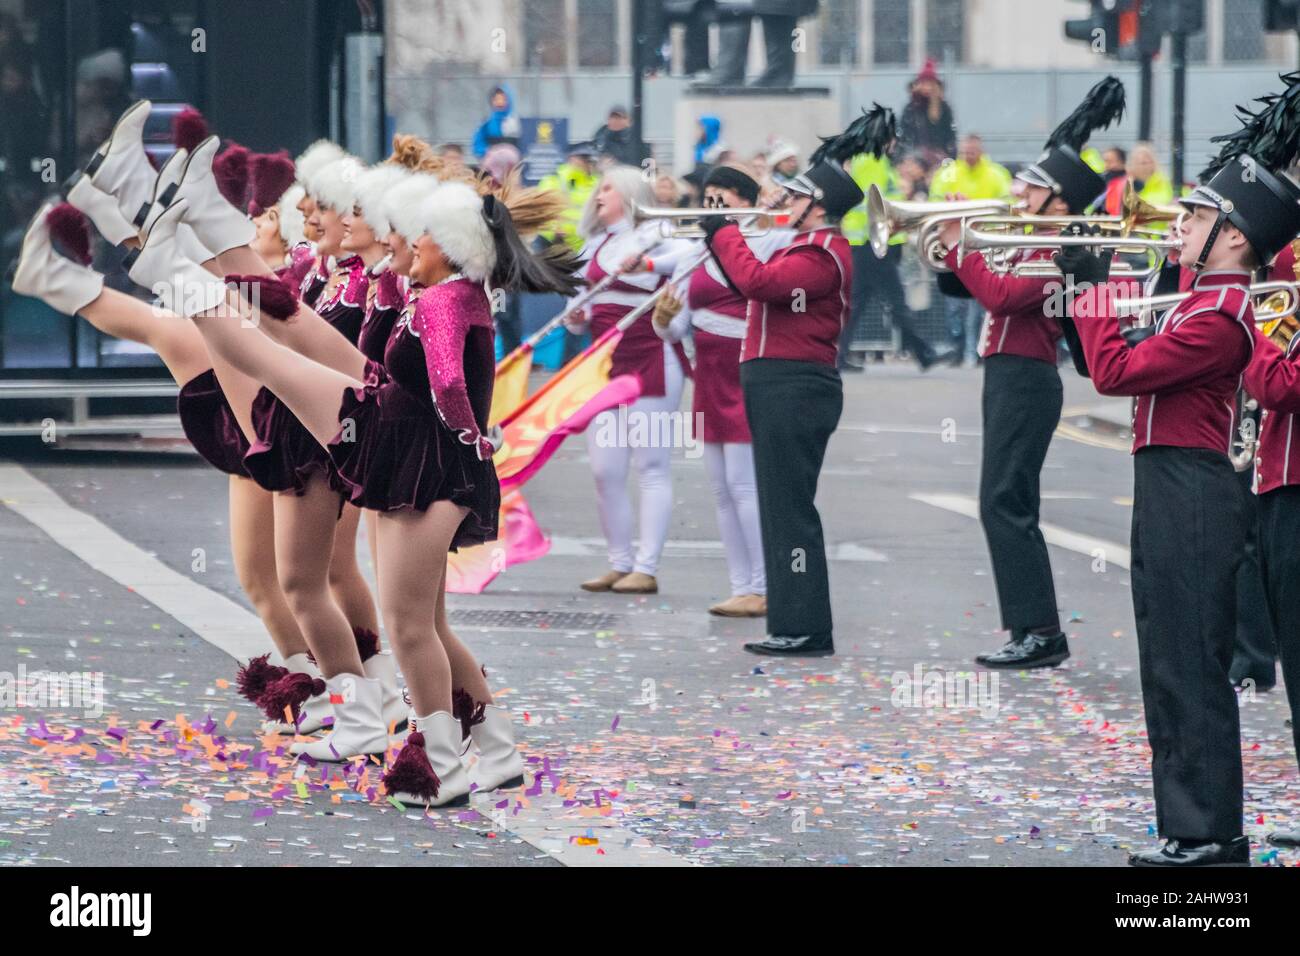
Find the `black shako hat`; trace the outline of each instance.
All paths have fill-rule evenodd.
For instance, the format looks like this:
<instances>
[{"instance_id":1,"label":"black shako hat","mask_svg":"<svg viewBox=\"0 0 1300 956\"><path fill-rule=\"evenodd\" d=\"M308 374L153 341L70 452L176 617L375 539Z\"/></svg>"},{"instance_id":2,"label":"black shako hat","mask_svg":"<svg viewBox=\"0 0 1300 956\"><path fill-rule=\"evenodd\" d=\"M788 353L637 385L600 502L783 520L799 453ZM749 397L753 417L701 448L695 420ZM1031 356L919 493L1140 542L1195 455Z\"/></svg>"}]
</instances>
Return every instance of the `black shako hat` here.
<instances>
[{"instance_id":1,"label":"black shako hat","mask_svg":"<svg viewBox=\"0 0 1300 956\"><path fill-rule=\"evenodd\" d=\"M1031 184L1047 188L1066 201L1071 214L1081 214L1106 190L1106 181L1082 159L1080 154L1094 130L1108 127L1122 118L1125 106L1125 92L1122 82L1113 76L1107 76L1090 90L1081 103L1050 135L1041 156L1016 174L1016 178Z\"/></svg>"},{"instance_id":2,"label":"black shako hat","mask_svg":"<svg viewBox=\"0 0 1300 956\"><path fill-rule=\"evenodd\" d=\"M1258 98L1263 107L1257 114L1238 106L1243 129L1211 139L1223 147L1201 176L1203 183L1179 201L1188 207L1205 206L1217 209L1219 218L1196 262L1203 265L1225 219L1244 233L1257 257L1259 265L1264 266L1300 232L1300 187L1284 172L1300 153L1300 72L1280 76L1286 86L1282 93Z\"/></svg>"},{"instance_id":3,"label":"black shako hat","mask_svg":"<svg viewBox=\"0 0 1300 956\"><path fill-rule=\"evenodd\" d=\"M791 192L808 196L823 208L829 220L837 220L864 200L864 193L842 165L857 155L867 153L878 156L887 150L896 137L894 111L873 102L872 110L863 112L842 134L824 139L810 159L809 166L784 186Z\"/></svg>"}]
</instances>

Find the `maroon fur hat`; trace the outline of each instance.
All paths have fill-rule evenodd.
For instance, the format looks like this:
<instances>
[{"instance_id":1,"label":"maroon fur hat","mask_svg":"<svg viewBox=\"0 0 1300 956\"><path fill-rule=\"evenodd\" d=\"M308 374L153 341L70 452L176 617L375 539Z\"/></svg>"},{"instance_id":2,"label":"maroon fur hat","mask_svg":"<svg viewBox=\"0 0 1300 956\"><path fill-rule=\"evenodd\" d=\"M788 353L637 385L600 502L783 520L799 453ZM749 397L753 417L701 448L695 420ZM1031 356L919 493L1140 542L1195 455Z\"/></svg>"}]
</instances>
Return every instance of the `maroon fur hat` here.
<instances>
[{"instance_id":1,"label":"maroon fur hat","mask_svg":"<svg viewBox=\"0 0 1300 956\"><path fill-rule=\"evenodd\" d=\"M252 194L248 212L253 216L258 216L276 204L284 193L294 182L296 175L294 161L286 149L275 153L261 154L253 154L250 159L251 189Z\"/></svg>"}]
</instances>

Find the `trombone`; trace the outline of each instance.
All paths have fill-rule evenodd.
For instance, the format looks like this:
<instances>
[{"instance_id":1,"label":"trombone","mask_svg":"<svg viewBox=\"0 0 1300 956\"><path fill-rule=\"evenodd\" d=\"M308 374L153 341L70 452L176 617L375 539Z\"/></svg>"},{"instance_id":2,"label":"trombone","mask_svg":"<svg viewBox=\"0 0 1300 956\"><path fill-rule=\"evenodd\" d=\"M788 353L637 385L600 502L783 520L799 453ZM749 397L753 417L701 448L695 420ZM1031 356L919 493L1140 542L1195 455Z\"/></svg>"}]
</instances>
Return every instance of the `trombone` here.
<instances>
[{"instance_id":1,"label":"trombone","mask_svg":"<svg viewBox=\"0 0 1300 956\"><path fill-rule=\"evenodd\" d=\"M697 221L710 216L738 217L744 221L740 225L742 235L751 237L765 235L773 229L787 226L791 218L789 211L756 207L657 207L632 204L632 216L635 221L661 220L661 231L665 238L702 238L706 235ZM757 219L766 219L767 223L756 223Z\"/></svg>"}]
</instances>

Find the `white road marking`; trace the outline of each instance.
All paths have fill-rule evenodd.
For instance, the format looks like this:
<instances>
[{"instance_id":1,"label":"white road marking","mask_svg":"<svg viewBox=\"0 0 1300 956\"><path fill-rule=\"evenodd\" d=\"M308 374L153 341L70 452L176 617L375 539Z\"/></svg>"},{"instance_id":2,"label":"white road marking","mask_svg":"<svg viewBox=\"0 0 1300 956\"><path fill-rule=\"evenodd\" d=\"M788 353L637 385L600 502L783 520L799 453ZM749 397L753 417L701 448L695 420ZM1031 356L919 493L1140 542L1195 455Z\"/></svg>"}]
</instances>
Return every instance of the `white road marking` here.
<instances>
[{"instance_id":1,"label":"white road marking","mask_svg":"<svg viewBox=\"0 0 1300 956\"><path fill-rule=\"evenodd\" d=\"M90 567L131 590L222 651L240 660L265 652L271 642L258 616L226 597L173 570L90 515L75 508L19 465L0 464L0 501L35 526Z\"/></svg>"},{"instance_id":2,"label":"white road marking","mask_svg":"<svg viewBox=\"0 0 1300 956\"><path fill-rule=\"evenodd\" d=\"M552 535L549 555L569 557L604 557L607 553L607 544L603 537L581 537ZM725 549L719 540L668 540L664 549L664 555L670 557L722 557ZM828 546L828 560L851 562L888 562L888 556L876 550L850 541Z\"/></svg>"},{"instance_id":3,"label":"white road marking","mask_svg":"<svg viewBox=\"0 0 1300 956\"><path fill-rule=\"evenodd\" d=\"M270 641L258 617L222 595L173 570L90 515L68 504L54 491L19 465L0 463L0 502L48 535L53 541L95 570L144 598L201 638L232 657L242 659L271 650ZM692 862L650 843L646 838L612 825L603 818L571 818L558 800L534 799L527 810L516 815L502 814L498 825L566 866L693 866ZM493 819L494 806L505 795L485 794L474 799L474 805L487 819ZM588 829L597 840L597 844L579 844L573 838L586 836Z\"/></svg>"},{"instance_id":4,"label":"white road marking","mask_svg":"<svg viewBox=\"0 0 1300 956\"><path fill-rule=\"evenodd\" d=\"M1120 544L1073 531L1045 522L1040 522L1040 528L1046 542L1088 556L1093 556L1100 552L1108 564L1112 564L1127 570L1130 565L1130 552L1128 548ZM978 520L979 516L979 505L976 499L968 496L953 494L929 494L915 493L908 496L914 500Z\"/></svg>"}]
</instances>

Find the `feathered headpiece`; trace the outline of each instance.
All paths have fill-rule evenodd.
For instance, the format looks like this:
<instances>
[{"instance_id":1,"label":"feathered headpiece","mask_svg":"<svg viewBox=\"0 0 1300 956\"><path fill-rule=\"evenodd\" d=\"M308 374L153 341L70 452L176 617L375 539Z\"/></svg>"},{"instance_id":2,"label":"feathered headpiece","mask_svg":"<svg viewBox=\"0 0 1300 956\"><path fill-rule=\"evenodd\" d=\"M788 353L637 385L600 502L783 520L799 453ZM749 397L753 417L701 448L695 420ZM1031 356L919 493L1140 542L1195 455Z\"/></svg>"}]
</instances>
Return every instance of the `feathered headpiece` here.
<instances>
[{"instance_id":1,"label":"feathered headpiece","mask_svg":"<svg viewBox=\"0 0 1300 956\"><path fill-rule=\"evenodd\" d=\"M1237 157L1245 154L1271 170L1285 170L1300 153L1300 71L1279 76L1286 88L1280 93L1270 93L1254 101L1262 106L1256 113L1246 107L1238 105L1235 111L1242 124L1239 130L1211 138L1211 142L1222 144L1219 152L1201 174L1202 180L1207 180Z\"/></svg>"},{"instance_id":2,"label":"feathered headpiece","mask_svg":"<svg viewBox=\"0 0 1300 956\"><path fill-rule=\"evenodd\" d=\"M1077 153L1081 152L1095 130L1107 128L1122 119L1125 109L1125 91L1122 82L1114 76L1108 76L1092 87L1081 103L1053 130L1046 143L1044 148L1067 146Z\"/></svg>"},{"instance_id":3,"label":"feathered headpiece","mask_svg":"<svg viewBox=\"0 0 1300 956\"><path fill-rule=\"evenodd\" d=\"M860 154L868 153L877 156L887 150L896 137L895 117L892 110L874 102L870 111L865 110L841 134L831 137L822 137L822 143L813 153L810 159L810 167L825 161L843 163Z\"/></svg>"}]
</instances>

